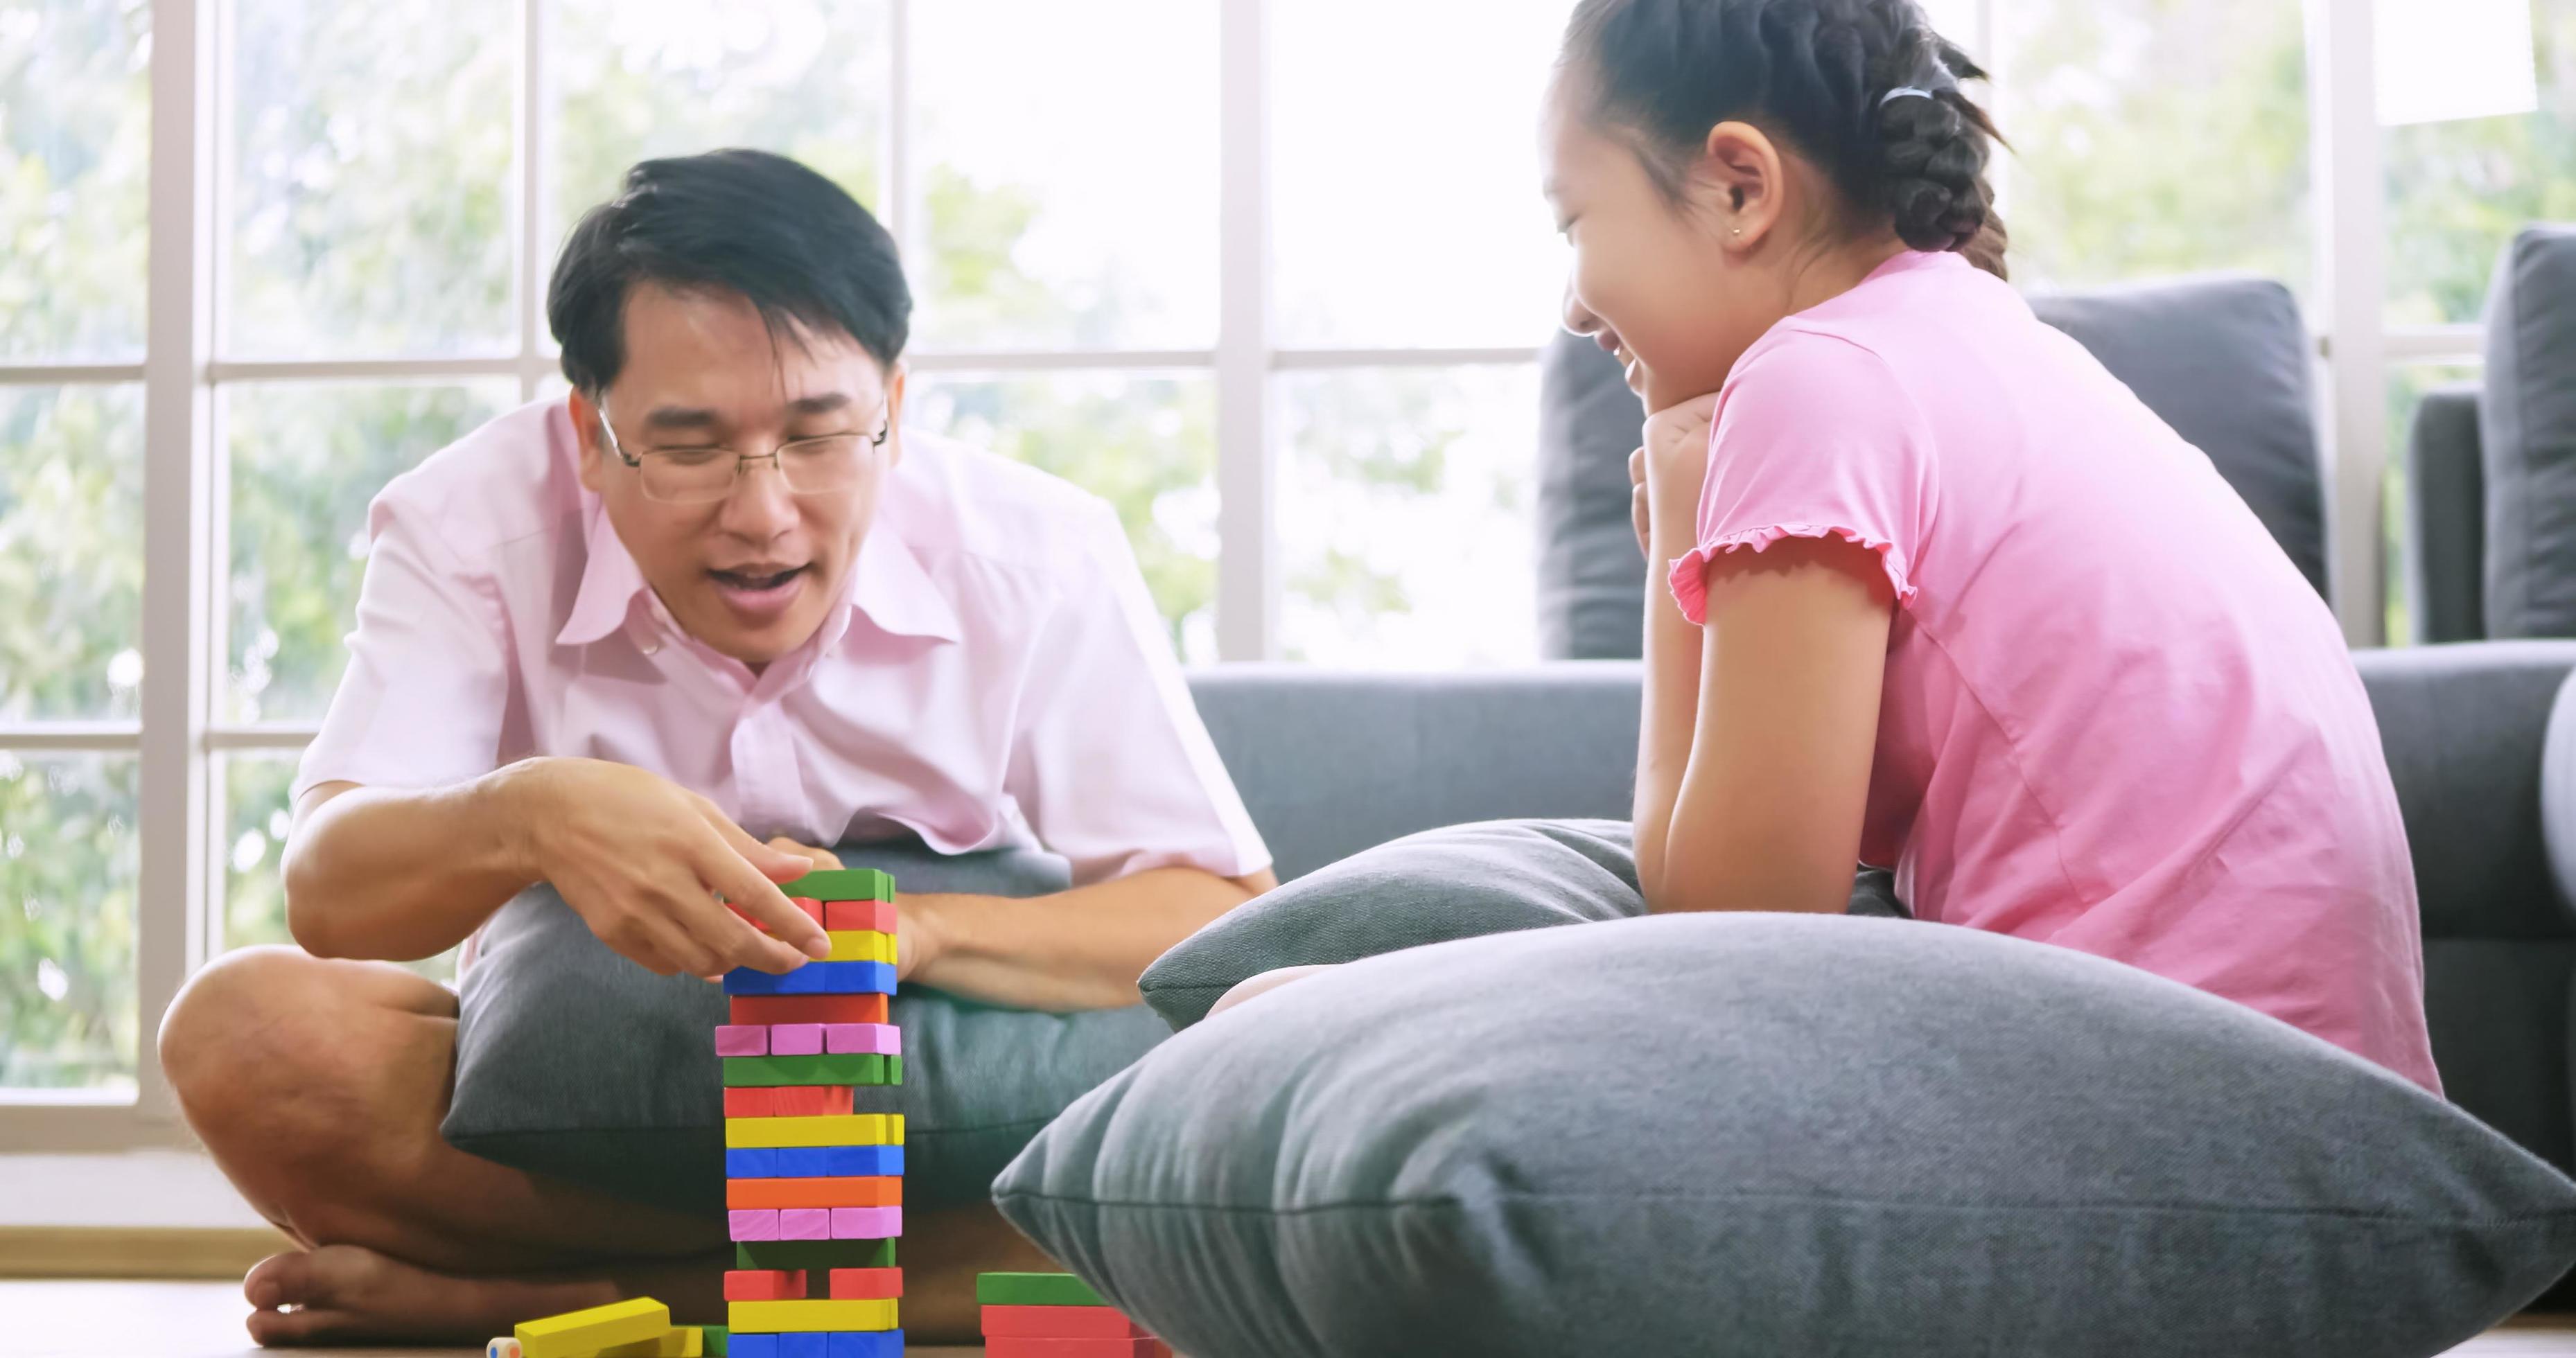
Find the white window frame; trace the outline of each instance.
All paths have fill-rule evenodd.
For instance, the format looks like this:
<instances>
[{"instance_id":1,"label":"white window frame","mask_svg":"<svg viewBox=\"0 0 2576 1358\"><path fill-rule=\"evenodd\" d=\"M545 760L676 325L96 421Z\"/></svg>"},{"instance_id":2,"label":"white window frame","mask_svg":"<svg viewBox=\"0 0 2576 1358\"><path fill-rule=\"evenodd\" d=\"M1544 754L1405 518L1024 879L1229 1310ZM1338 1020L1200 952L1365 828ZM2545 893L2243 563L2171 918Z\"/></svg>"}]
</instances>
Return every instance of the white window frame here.
<instances>
[{"instance_id":1,"label":"white window frame","mask_svg":"<svg viewBox=\"0 0 2576 1358\"><path fill-rule=\"evenodd\" d=\"M223 383L289 379L405 380L513 376L529 398L557 371L543 319L551 91L552 8L541 0L519 0L521 77L516 88L518 350L512 357L234 362L216 355L225 172L224 0L155 0L152 11L148 320L143 362L0 366L0 386L142 383L145 402L145 581L140 642L146 669L139 720L0 724L0 751L129 753L140 761L137 1002L142 1023L134 1097L79 1091L0 1091L0 1151L85 1149L182 1143L186 1138L154 1055L151 1031L187 976L207 959L224 858L220 751L298 751L315 731L313 722L234 724L215 720L226 658L227 484L215 393ZM1281 451L1271 380L1283 371L1535 363L1538 343L1485 348L1289 348L1273 343L1267 0L1217 0L1219 308L1214 346L1206 349L915 353L918 372L1015 374L1085 370L1200 370L1215 378L1219 544L1216 634L1221 661L1260 661L1278 656L1281 574L1274 494ZM2383 613L2380 484L2387 457L2384 396L2393 363L2477 360L2477 326L2386 329L2379 140L2371 89L2372 0L2307 0L2318 259L2319 425L2330 453L2333 584L2347 635L2357 646L2379 643ZM911 74L914 5L935 0L890 0L885 219L907 249L919 244ZM1991 53L1995 6L2014 0L1983 0L1975 48Z\"/></svg>"}]
</instances>

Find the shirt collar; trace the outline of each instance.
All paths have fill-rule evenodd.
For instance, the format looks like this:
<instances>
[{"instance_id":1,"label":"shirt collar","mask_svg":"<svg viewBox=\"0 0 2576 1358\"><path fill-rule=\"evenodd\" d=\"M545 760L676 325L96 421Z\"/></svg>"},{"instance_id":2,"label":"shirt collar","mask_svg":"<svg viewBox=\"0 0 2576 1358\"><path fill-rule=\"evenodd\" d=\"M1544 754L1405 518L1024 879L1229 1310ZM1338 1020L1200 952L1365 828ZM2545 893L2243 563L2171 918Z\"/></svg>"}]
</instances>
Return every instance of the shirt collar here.
<instances>
[{"instance_id":1,"label":"shirt collar","mask_svg":"<svg viewBox=\"0 0 2576 1358\"><path fill-rule=\"evenodd\" d=\"M862 544L843 608L854 608L888 634L927 637L953 643L963 638L959 616L910 548L897 534L872 530ZM582 646L604 639L626 623L635 600L649 588L640 570L610 523L603 504L590 496L591 501L584 525L586 563L574 601L556 644ZM826 646L836 642L845 620L837 608L825 621Z\"/></svg>"}]
</instances>

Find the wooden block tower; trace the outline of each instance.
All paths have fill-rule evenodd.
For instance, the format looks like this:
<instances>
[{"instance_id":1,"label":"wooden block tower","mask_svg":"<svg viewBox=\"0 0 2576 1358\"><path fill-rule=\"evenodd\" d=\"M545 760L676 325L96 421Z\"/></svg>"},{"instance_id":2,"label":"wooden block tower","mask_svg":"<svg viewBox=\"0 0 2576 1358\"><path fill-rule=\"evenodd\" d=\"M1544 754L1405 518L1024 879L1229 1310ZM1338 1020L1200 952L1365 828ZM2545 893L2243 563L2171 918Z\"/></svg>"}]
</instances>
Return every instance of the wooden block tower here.
<instances>
[{"instance_id":1,"label":"wooden block tower","mask_svg":"<svg viewBox=\"0 0 2576 1358\"><path fill-rule=\"evenodd\" d=\"M781 976L740 968L724 977L730 1021L714 1032L723 1069L728 1222L736 1264L724 1277L729 1322L722 1342L732 1358L900 1358L904 1345L896 1311L903 1287L895 1253L902 1217L903 1117L859 1110L861 1090L903 1083L903 1048L889 1008L896 981L894 882L874 869L815 871L783 888L829 934L831 954Z\"/></svg>"}]
</instances>

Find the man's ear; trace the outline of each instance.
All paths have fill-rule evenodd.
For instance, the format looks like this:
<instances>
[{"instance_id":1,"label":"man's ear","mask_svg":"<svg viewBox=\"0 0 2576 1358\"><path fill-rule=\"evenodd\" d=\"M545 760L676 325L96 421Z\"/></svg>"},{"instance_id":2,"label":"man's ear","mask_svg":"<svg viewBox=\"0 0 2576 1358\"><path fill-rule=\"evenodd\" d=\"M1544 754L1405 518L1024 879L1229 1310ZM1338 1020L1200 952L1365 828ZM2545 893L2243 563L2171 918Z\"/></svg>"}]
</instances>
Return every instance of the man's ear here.
<instances>
[{"instance_id":1,"label":"man's ear","mask_svg":"<svg viewBox=\"0 0 2576 1358\"><path fill-rule=\"evenodd\" d=\"M1729 121L1712 127L1703 145L1702 154L1692 171L1691 197L1708 211L1722 243L1732 249L1747 249L1757 244L1775 226L1783 210L1784 164L1779 146L1759 128L1743 121Z\"/></svg>"},{"instance_id":2,"label":"man's ear","mask_svg":"<svg viewBox=\"0 0 2576 1358\"><path fill-rule=\"evenodd\" d=\"M886 465L888 470L900 465L904 451L902 418L908 383L908 368L899 360L889 369L885 386L887 400L885 416L888 422L887 460Z\"/></svg>"},{"instance_id":3,"label":"man's ear","mask_svg":"<svg viewBox=\"0 0 2576 1358\"><path fill-rule=\"evenodd\" d=\"M577 441L579 479L584 488L596 494L603 493L605 452L600 435L598 408L577 388L567 395L567 408Z\"/></svg>"}]
</instances>

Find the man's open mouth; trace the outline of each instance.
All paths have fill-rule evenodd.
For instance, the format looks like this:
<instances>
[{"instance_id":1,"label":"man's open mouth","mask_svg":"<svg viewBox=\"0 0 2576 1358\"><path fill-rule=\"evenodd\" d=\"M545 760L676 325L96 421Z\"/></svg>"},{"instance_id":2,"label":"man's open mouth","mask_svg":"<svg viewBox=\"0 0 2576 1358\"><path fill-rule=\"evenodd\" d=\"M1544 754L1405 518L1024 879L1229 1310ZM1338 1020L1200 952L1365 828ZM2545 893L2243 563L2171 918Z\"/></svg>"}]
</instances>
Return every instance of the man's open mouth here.
<instances>
[{"instance_id":1,"label":"man's open mouth","mask_svg":"<svg viewBox=\"0 0 2576 1358\"><path fill-rule=\"evenodd\" d=\"M712 570L708 573L720 584L729 588L751 593L767 592L783 586L808 569L808 565L772 570Z\"/></svg>"}]
</instances>

